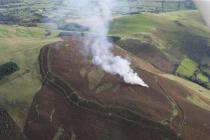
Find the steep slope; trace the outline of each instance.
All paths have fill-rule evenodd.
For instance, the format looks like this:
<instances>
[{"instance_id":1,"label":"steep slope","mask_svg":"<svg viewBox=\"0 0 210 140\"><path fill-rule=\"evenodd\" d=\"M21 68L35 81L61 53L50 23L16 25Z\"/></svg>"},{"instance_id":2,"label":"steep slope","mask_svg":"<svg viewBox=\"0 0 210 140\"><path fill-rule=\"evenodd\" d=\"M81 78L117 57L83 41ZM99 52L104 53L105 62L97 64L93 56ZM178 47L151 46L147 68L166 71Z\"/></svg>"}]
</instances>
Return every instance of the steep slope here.
<instances>
[{"instance_id":1,"label":"steep slope","mask_svg":"<svg viewBox=\"0 0 210 140\"><path fill-rule=\"evenodd\" d=\"M133 67L150 86L148 89L140 86L127 85L117 76L113 76L103 72L101 69L91 64L90 60L90 56L83 57L79 48L87 45L79 38L70 38L62 42L59 42L46 46L41 50L39 59L43 81L43 85L40 91L36 94L27 119L25 129L26 135L33 140L39 139L40 140L60 139L95 140L137 140L141 139L148 140L157 140L170 139L175 140L179 139L190 140L208 140L210 136L210 123L209 119L210 113L208 106L210 106L210 100L201 95L197 95L195 91L187 88L178 83L162 77L162 73L151 65L136 57L132 57ZM203 108L196 105L186 98L196 97L202 102L207 105L207 108ZM115 46L114 53L121 55L126 56L127 52Z\"/></svg>"}]
</instances>

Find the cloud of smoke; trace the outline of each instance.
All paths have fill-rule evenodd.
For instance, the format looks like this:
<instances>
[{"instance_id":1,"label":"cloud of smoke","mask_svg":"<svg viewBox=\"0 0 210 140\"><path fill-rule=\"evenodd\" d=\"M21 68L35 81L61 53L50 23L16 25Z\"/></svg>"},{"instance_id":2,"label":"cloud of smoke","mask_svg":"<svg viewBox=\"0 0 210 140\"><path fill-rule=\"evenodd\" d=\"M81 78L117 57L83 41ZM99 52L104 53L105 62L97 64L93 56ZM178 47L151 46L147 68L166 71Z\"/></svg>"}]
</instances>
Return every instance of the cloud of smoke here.
<instances>
[{"instance_id":1,"label":"cloud of smoke","mask_svg":"<svg viewBox=\"0 0 210 140\"><path fill-rule=\"evenodd\" d=\"M193 0L197 7L201 13L205 21L210 28L210 0Z\"/></svg>"},{"instance_id":2,"label":"cloud of smoke","mask_svg":"<svg viewBox=\"0 0 210 140\"><path fill-rule=\"evenodd\" d=\"M148 87L148 86L138 75L131 67L131 62L128 60L119 56L115 56L112 52L113 44L108 41L107 36L109 29L109 24L112 19L112 9L116 8L118 0L76 0L78 1L72 0L66 0L64 5L68 5L71 7L73 14L74 14L84 21L86 21L87 25L90 29L90 34L97 34L94 38L93 42L92 43L88 49L92 55L92 60L93 64L99 66L106 72L114 75L118 75L122 77L126 83Z\"/></svg>"}]
</instances>

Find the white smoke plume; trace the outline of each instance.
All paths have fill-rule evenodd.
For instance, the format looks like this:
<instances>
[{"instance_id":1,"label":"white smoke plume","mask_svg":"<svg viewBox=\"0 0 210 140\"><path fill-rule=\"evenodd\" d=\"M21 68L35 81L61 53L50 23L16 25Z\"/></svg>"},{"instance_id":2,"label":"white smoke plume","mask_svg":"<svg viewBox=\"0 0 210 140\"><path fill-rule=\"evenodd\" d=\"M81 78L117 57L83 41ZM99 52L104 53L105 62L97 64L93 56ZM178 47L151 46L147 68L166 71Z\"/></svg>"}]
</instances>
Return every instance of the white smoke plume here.
<instances>
[{"instance_id":1,"label":"white smoke plume","mask_svg":"<svg viewBox=\"0 0 210 140\"><path fill-rule=\"evenodd\" d=\"M210 28L210 0L193 0L197 7L201 13L205 21Z\"/></svg>"},{"instance_id":2,"label":"white smoke plume","mask_svg":"<svg viewBox=\"0 0 210 140\"><path fill-rule=\"evenodd\" d=\"M131 62L128 60L120 56L116 56L112 53L112 49L113 45L108 41L107 36L109 29L109 24L112 19L112 9L114 9L117 4L117 0L66 0L66 5L68 5L73 8L73 13L75 14L80 18L87 23L89 24L85 25L90 28L90 34L96 34L94 40L88 49L92 55L92 60L93 64L99 66L106 72L114 75L118 75L122 77L126 83L130 84L139 85L146 87L148 87L148 86L138 75L131 67Z\"/></svg>"}]
</instances>

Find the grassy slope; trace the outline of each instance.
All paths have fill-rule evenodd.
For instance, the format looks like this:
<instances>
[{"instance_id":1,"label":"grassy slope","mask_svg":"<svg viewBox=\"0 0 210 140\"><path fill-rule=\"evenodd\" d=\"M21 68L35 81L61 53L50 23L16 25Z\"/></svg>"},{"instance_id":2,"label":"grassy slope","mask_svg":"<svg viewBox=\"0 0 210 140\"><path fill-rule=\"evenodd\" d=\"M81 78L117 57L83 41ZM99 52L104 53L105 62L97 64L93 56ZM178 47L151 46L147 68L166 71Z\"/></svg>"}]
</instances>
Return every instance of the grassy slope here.
<instances>
[{"instance_id":1,"label":"grassy slope","mask_svg":"<svg viewBox=\"0 0 210 140\"><path fill-rule=\"evenodd\" d=\"M119 35L117 36L123 37L127 37L131 36L136 33L146 32L159 33L160 28L161 30L166 29L164 30L168 32L171 31L177 31L182 33L186 31L191 31L191 33L196 33L196 35L199 35L207 37L209 36L210 31L204 24L198 12L196 10L194 11L188 11L170 12L157 14L147 13L142 13L137 15L129 16L125 16L118 18L114 19L114 20L111 24L111 29L110 34ZM178 25L173 21L177 21L181 23L186 28L181 28L183 27ZM160 37L162 37L161 35L160 33ZM169 34L164 34L167 35Z\"/></svg>"},{"instance_id":2,"label":"grassy slope","mask_svg":"<svg viewBox=\"0 0 210 140\"><path fill-rule=\"evenodd\" d=\"M205 27L197 11L181 11L179 12L172 12L157 14L148 13L144 13L137 15L129 16L125 16L120 18L116 18L111 24L111 27L110 34L122 37L123 38L133 38L142 40L142 34L146 32L151 37L152 41L151 43L162 50L163 50L167 53L171 53L170 54L171 59L180 58L181 58L180 53L177 49L178 48L182 48L183 46L183 39L185 39L186 33L192 34L190 33L192 32L193 34L200 35L205 37L209 37L210 31L206 26ZM171 50L170 49L171 47L176 48ZM179 21L176 24L175 21Z\"/></svg>"},{"instance_id":3,"label":"grassy slope","mask_svg":"<svg viewBox=\"0 0 210 140\"><path fill-rule=\"evenodd\" d=\"M119 36L125 38L125 37L129 38L134 36L136 34L140 34L145 32L150 33L155 37L152 39L156 39L165 43L165 47L171 47L175 45L178 45L175 47L182 47L183 44L179 43L178 43L177 39L179 39L186 35L185 32L191 34L208 38L210 33L210 31L204 24L198 12L196 11L181 11L177 12L171 12L158 14L146 13L142 13L137 15L129 16L124 16L119 18L113 19L115 20L111 23L111 27L110 34ZM176 40L174 41L169 39L171 39L172 38ZM172 44L167 44L170 43Z\"/></svg>"},{"instance_id":4,"label":"grassy slope","mask_svg":"<svg viewBox=\"0 0 210 140\"><path fill-rule=\"evenodd\" d=\"M58 39L52 36L50 37L44 37L45 29L36 27L31 28L27 27L15 26L0 25L0 64L2 64L11 61L16 62L21 70L7 77L0 81L0 106L8 110L8 111L13 118L18 124L21 128L23 125L24 119L26 116L27 111L30 105L34 95L39 89L41 85L37 58L39 53L40 48L44 45L58 40Z\"/></svg>"},{"instance_id":5,"label":"grassy slope","mask_svg":"<svg viewBox=\"0 0 210 140\"><path fill-rule=\"evenodd\" d=\"M160 49L167 58L167 59L173 63L179 63L180 65L177 72L186 77L190 77L195 71L195 67L196 65L201 64L205 64L209 65L210 56L207 53L210 49L206 47L208 44L204 42L210 42L209 34L210 36L210 31L204 24L201 17L197 11L181 11L179 12L171 12L158 14L144 13L138 15L128 16L123 17L115 19L111 25L111 29L110 34L122 37L124 39L131 38L150 43ZM194 64L195 66L190 65L187 65L190 63L183 61L183 64L181 61L183 57L187 57L198 64ZM126 50L130 51L129 50L129 45ZM141 48L135 48L140 50Z\"/></svg>"},{"instance_id":6,"label":"grassy slope","mask_svg":"<svg viewBox=\"0 0 210 140\"><path fill-rule=\"evenodd\" d=\"M122 37L131 35L136 33L143 32L150 32L153 28L155 25L153 20L151 14L150 14L144 13L146 14L141 14L133 16L125 16L121 18L118 18L113 21L111 25L111 30L110 34Z\"/></svg>"},{"instance_id":7,"label":"grassy slope","mask_svg":"<svg viewBox=\"0 0 210 140\"><path fill-rule=\"evenodd\" d=\"M184 48L185 44L183 43L187 36L190 35L202 37L209 40L210 31L204 24L202 20L197 11L182 11L180 12L174 12L158 14L145 13L138 15L131 16L127 17L127 16L116 19L114 21L111 25L111 29L110 34L119 36L124 39L131 38L137 39L139 40L148 42L148 40L163 52L170 59L177 61L175 62L180 62L181 66L179 70L182 74L190 75L194 73L198 64L191 60L187 58L185 53L179 48ZM197 84L174 75L169 74L165 74L161 75L175 81L187 87L192 90L196 94L192 94L192 97L186 98L191 102L198 106L207 110L210 110L210 105L203 102L199 97L200 95L206 97L204 98L210 99L210 91L201 86ZM208 80L200 75L198 78L202 80ZM202 61L208 60L210 59L205 56ZM150 38L146 37L141 37L145 35L150 36ZM183 57L186 58L182 63L181 61ZM209 71L209 69L205 69L205 71Z\"/></svg>"},{"instance_id":8,"label":"grassy slope","mask_svg":"<svg viewBox=\"0 0 210 140\"><path fill-rule=\"evenodd\" d=\"M202 100L201 97L207 99L205 100L210 100L210 90L207 89L197 84L192 82L176 76L168 74L163 74L165 75L161 75L163 76L177 82L182 85L188 88L193 91L192 95L187 97L186 99L191 102L197 106L202 108L208 111L210 111L210 104L207 103Z\"/></svg>"}]
</instances>

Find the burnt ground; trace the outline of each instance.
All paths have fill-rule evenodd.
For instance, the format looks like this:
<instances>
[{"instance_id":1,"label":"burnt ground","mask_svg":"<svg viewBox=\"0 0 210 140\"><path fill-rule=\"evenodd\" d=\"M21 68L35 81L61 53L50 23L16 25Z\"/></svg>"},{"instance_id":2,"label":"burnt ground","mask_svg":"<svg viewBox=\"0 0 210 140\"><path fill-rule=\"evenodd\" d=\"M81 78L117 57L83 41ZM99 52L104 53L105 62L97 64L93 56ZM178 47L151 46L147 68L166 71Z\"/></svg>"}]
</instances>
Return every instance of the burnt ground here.
<instances>
[{"instance_id":1,"label":"burnt ground","mask_svg":"<svg viewBox=\"0 0 210 140\"><path fill-rule=\"evenodd\" d=\"M150 87L148 88L125 84L120 77L111 75L104 72L99 68L91 64L89 56L84 57L79 48L87 45L78 38L70 38L63 41L48 45L42 48L39 58L41 71L43 79L43 86L34 98L26 123L24 131L27 137L33 140L70 140L141 140L167 140L165 139L176 140L180 139L187 140L209 140L210 136L210 119L209 121L210 112L195 105L186 98L192 96L196 93L178 83L162 77L158 73L162 73L149 64L138 58L132 57L133 67L146 82ZM126 52L116 47L113 51L117 54L125 56ZM200 97L206 104L210 103L208 99Z\"/></svg>"},{"instance_id":2,"label":"burnt ground","mask_svg":"<svg viewBox=\"0 0 210 140\"><path fill-rule=\"evenodd\" d=\"M176 63L173 59L173 61L166 57L163 51L159 50L157 47L150 43L146 42L141 42L140 40L134 39L122 39L117 42L118 45L129 52L130 52L139 57L147 61L151 64L155 66L157 68L165 72L172 73L174 73L173 72L175 68Z\"/></svg>"},{"instance_id":3,"label":"burnt ground","mask_svg":"<svg viewBox=\"0 0 210 140\"><path fill-rule=\"evenodd\" d=\"M21 131L19 127L17 126L15 122L8 113L7 111L1 108L0 109L0 140L28 140Z\"/></svg>"}]
</instances>

